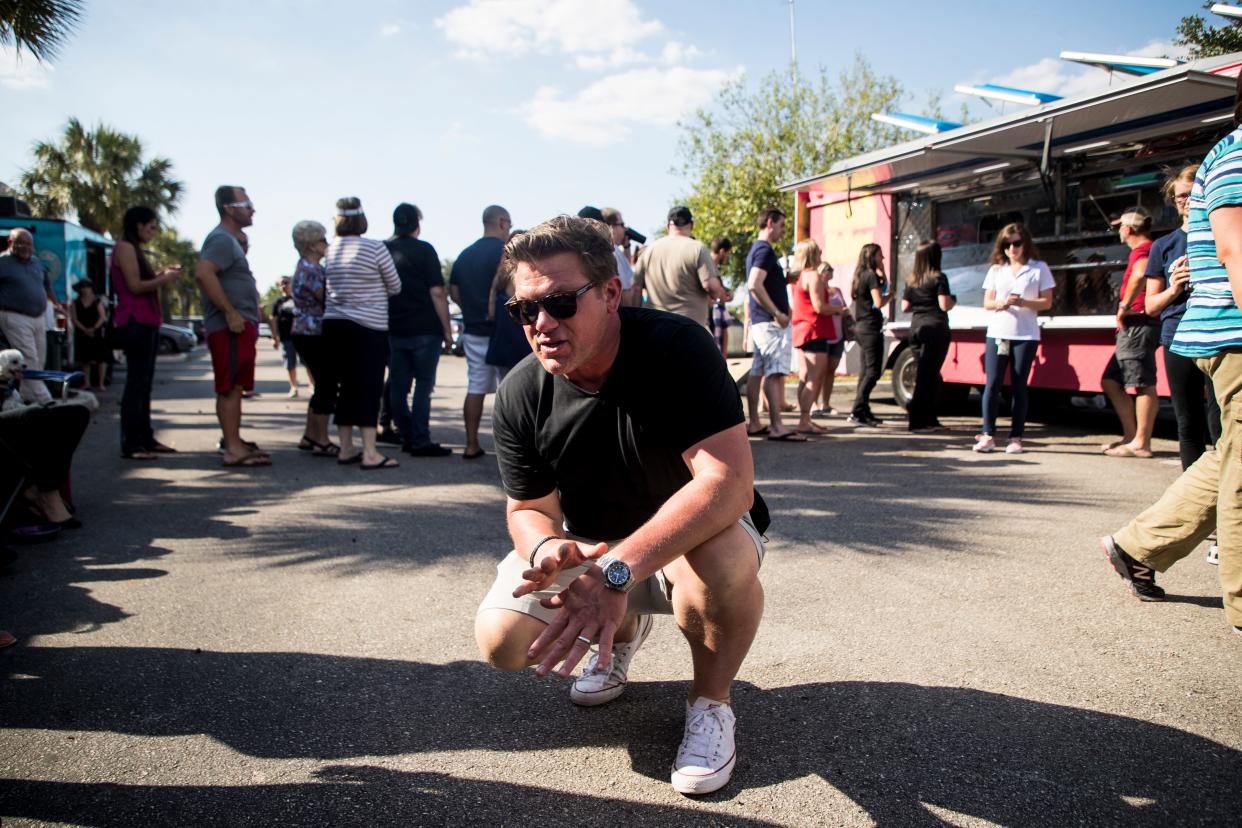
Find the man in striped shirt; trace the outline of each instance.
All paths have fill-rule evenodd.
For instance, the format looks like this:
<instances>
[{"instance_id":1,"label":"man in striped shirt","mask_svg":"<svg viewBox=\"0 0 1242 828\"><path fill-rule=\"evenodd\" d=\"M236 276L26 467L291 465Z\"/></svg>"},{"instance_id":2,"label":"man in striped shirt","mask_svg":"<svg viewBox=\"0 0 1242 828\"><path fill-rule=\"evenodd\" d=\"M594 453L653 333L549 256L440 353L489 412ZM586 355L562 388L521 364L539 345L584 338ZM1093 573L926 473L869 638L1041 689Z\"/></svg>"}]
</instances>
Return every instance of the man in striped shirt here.
<instances>
[{"instance_id":1,"label":"man in striped shirt","mask_svg":"<svg viewBox=\"0 0 1242 828\"><path fill-rule=\"evenodd\" d=\"M1154 571L1162 572L1195 549L1218 525L1219 569L1226 619L1236 633L1242 635L1242 127L1220 141L1207 155L1197 174L1189 202L1188 255L1191 272L1190 299L1173 341L1172 352L1195 360L1198 367L1211 378L1222 415L1221 435L1214 449L1206 452L1154 504L1114 535L1100 541L1110 562L1140 600L1162 601L1165 591L1155 584ZM1242 78L1240 74L1234 124L1242 124Z\"/></svg>"}]
</instances>

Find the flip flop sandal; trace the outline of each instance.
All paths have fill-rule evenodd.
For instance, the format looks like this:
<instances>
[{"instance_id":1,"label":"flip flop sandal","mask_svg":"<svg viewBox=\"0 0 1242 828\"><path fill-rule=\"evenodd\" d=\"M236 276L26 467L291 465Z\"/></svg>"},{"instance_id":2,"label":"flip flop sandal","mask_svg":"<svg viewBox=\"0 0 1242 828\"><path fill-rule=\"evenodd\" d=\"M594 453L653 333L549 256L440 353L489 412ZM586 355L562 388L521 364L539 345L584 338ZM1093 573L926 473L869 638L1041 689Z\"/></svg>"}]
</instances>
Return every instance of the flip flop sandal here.
<instances>
[{"instance_id":1,"label":"flip flop sandal","mask_svg":"<svg viewBox=\"0 0 1242 828\"><path fill-rule=\"evenodd\" d=\"M321 457L338 457L340 453L340 449L339 445L330 442L326 443L318 443L311 441L313 445L312 456Z\"/></svg>"},{"instance_id":2,"label":"flip flop sandal","mask_svg":"<svg viewBox=\"0 0 1242 828\"><path fill-rule=\"evenodd\" d=\"M360 468L365 471L386 469L399 467L400 464L396 461L388 457L384 457L382 461L376 464L371 464L361 463Z\"/></svg>"},{"instance_id":3,"label":"flip flop sandal","mask_svg":"<svg viewBox=\"0 0 1242 828\"><path fill-rule=\"evenodd\" d=\"M303 451L311 451L320 445L304 434L297 445L297 449Z\"/></svg>"},{"instance_id":4,"label":"flip flop sandal","mask_svg":"<svg viewBox=\"0 0 1242 828\"><path fill-rule=\"evenodd\" d=\"M177 453L176 449L165 444L155 441L150 446L146 447L145 451L157 454L170 454Z\"/></svg>"},{"instance_id":5,"label":"flip flop sandal","mask_svg":"<svg viewBox=\"0 0 1242 828\"><path fill-rule=\"evenodd\" d=\"M758 437L768 435L770 430L768 426L764 426L756 430L747 430L747 437Z\"/></svg>"},{"instance_id":6,"label":"flip flop sandal","mask_svg":"<svg viewBox=\"0 0 1242 828\"><path fill-rule=\"evenodd\" d=\"M1103 454L1113 457L1134 457L1139 456L1128 446L1123 444L1109 448L1104 450Z\"/></svg>"},{"instance_id":7,"label":"flip flop sandal","mask_svg":"<svg viewBox=\"0 0 1242 828\"><path fill-rule=\"evenodd\" d=\"M360 464L362 461L362 452L359 451L351 457L345 458L338 458L336 462L340 465L347 465ZM338 455L339 453L339 446L338 448Z\"/></svg>"},{"instance_id":8,"label":"flip flop sandal","mask_svg":"<svg viewBox=\"0 0 1242 828\"><path fill-rule=\"evenodd\" d=\"M270 457L259 452L255 452L244 456L234 461L222 461L222 465L226 467L252 467L271 466L272 462Z\"/></svg>"},{"instance_id":9,"label":"flip flop sandal","mask_svg":"<svg viewBox=\"0 0 1242 828\"><path fill-rule=\"evenodd\" d=\"M467 460L471 460L478 459L486 455L486 452L481 449L476 453L463 453L463 459Z\"/></svg>"},{"instance_id":10,"label":"flip flop sandal","mask_svg":"<svg viewBox=\"0 0 1242 828\"><path fill-rule=\"evenodd\" d=\"M120 456L122 459L142 461L154 460L158 457L155 452L148 450L140 450L131 452L122 452Z\"/></svg>"},{"instance_id":11,"label":"flip flop sandal","mask_svg":"<svg viewBox=\"0 0 1242 828\"><path fill-rule=\"evenodd\" d=\"M771 441L796 442L808 442L807 438L794 431L790 431L779 435L770 435L766 438Z\"/></svg>"}]
</instances>

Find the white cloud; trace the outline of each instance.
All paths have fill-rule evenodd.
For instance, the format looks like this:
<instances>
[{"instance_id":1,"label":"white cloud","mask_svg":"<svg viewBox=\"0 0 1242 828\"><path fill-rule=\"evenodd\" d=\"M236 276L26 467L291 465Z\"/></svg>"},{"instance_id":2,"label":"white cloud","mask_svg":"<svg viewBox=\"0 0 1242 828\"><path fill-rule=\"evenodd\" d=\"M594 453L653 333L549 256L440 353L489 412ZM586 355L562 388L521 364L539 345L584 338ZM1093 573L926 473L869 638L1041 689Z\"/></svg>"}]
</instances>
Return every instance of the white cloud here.
<instances>
[{"instance_id":1,"label":"white cloud","mask_svg":"<svg viewBox=\"0 0 1242 828\"><path fill-rule=\"evenodd\" d=\"M382 25L379 32L381 37L392 37L398 35L402 32L402 25L397 22L390 22Z\"/></svg>"},{"instance_id":2,"label":"white cloud","mask_svg":"<svg viewBox=\"0 0 1242 828\"><path fill-rule=\"evenodd\" d=\"M1053 58L1045 58L1036 63L1019 68L991 82L1000 85L1070 97L1106 88L1110 85L1110 73L1103 70ZM1132 56L1186 58L1186 49L1167 42L1156 40L1139 49L1126 53ZM1115 76L1111 80L1114 85L1128 76Z\"/></svg>"},{"instance_id":3,"label":"white cloud","mask_svg":"<svg viewBox=\"0 0 1242 828\"><path fill-rule=\"evenodd\" d=\"M541 87L534 98L524 104L521 111L527 124L546 137L589 145L602 146L625 140L634 128L646 126L669 127L697 108L707 105L723 84L741 76L744 67L738 66L732 72L721 70L697 70L684 67L635 69L603 78L568 98L554 87Z\"/></svg>"},{"instance_id":4,"label":"white cloud","mask_svg":"<svg viewBox=\"0 0 1242 828\"><path fill-rule=\"evenodd\" d=\"M457 48L456 56L483 61L494 57L521 56L533 52L541 54L561 53L585 58L589 68L606 68L646 58L634 45L663 31L660 21L645 19L631 0L470 0L467 4L451 10L434 22Z\"/></svg>"},{"instance_id":5,"label":"white cloud","mask_svg":"<svg viewBox=\"0 0 1242 828\"><path fill-rule=\"evenodd\" d=\"M702 52L697 47L675 41L668 41L662 50L661 59L664 63L671 65L680 65L689 62L702 56Z\"/></svg>"},{"instance_id":6,"label":"white cloud","mask_svg":"<svg viewBox=\"0 0 1242 828\"><path fill-rule=\"evenodd\" d=\"M51 64L41 63L27 53L20 53L8 46L0 46L0 86L16 90L27 90L44 88L49 85L54 68Z\"/></svg>"}]
</instances>

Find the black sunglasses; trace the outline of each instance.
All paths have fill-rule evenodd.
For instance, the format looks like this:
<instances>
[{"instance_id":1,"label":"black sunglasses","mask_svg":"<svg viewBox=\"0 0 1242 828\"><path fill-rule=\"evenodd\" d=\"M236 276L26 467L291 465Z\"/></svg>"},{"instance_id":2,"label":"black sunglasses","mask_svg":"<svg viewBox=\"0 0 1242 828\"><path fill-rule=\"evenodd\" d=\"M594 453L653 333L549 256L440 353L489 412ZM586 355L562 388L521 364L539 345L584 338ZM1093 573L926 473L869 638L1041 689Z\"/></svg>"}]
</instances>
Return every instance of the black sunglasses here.
<instances>
[{"instance_id":1,"label":"black sunglasses","mask_svg":"<svg viewBox=\"0 0 1242 828\"><path fill-rule=\"evenodd\" d=\"M553 293L536 300L523 300L513 299L506 303L505 307L511 318L520 325L535 325L541 307L553 318L559 320L569 319L575 315L578 308L578 298L597 285L593 282L590 282L578 290Z\"/></svg>"},{"instance_id":2,"label":"black sunglasses","mask_svg":"<svg viewBox=\"0 0 1242 828\"><path fill-rule=\"evenodd\" d=\"M1008 248L1011 247L1024 247L1024 242L1020 239L1012 239L1008 240L1004 243L1004 247Z\"/></svg>"}]
</instances>

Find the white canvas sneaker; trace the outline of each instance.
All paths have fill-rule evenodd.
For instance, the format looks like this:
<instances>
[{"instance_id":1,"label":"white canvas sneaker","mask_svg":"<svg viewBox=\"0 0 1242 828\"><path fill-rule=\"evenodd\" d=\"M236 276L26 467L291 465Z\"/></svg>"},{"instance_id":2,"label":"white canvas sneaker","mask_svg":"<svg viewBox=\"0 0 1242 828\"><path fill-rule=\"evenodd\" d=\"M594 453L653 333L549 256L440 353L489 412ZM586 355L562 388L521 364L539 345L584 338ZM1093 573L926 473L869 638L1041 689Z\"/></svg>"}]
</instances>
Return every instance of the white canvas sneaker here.
<instances>
[{"instance_id":1,"label":"white canvas sneaker","mask_svg":"<svg viewBox=\"0 0 1242 828\"><path fill-rule=\"evenodd\" d=\"M671 784L677 792L689 795L700 795L713 792L725 786L729 781L736 762L736 750L734 737L735 717L729 705L700 696L692 706L687 702L685 732L672 769Z\"/></svg>"},{"instance_id":2,"label":"white canvas sneaker","mask_svg":"<svg viewBox=\"0 0 1242 828\"><path fill-rule=\"evenodd\" d=\"M651 631L654 619L653 615L638 615L636 638L623 644L614 644L609 670L598 671L599 651L592 653L579 678L571 685L569 694L572 701L580 706L597 706L611 701L623 694L628 678L628 667L633 657Z\"/></svg>"}]
</instances>

